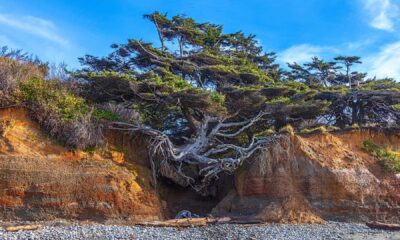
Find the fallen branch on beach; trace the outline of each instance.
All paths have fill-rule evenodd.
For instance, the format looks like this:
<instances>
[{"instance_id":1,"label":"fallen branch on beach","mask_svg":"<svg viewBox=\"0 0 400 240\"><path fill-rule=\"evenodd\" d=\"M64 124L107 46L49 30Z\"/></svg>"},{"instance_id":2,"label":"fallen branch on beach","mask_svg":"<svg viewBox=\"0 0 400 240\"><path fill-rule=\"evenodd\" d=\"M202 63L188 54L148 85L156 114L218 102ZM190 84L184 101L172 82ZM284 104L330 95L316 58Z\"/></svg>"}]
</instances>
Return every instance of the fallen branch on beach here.
<instances>
[{"instance_id":1,"label":"fallen branch on beach","mask_svg":"<svg viewBox=\"0 0 400 240\"><path fill-rule=\"evenodd\" d=\"M365 224L370 228L375 229L389 230L396 231L400 231L400 224L392 224L377 222L369 222Z\"/></svg>"},{"instance_id":2,"label":"fallen branch on beach","mask_svg":"<svg viewBox=\"0 0 400 240\"><path fill-rule=\"evenodd\" d=\"M7 227L4 229L8 232L12 232L25 231L29 231L36 230L42 227L41 225L24 225L22 226L13 226Z\"/></svg>"},{"instance_id":3,"label":"fallen branch on beach","mask_svg":"<svg viewBox=\"0 0 400 240\"><path fill-rule=\"evenodd\" d=\"M175 219L163 221L156 221L139 223L135 224L139 226L156 227L176 227L180 228L193 227L193 226L198 227L217 224L236 224L245 225L256 224L260 224L265 223L259 220L243 219L232 219L229 217L224 217L220 218L195 218Z\"/></svg>"}]
</instances>

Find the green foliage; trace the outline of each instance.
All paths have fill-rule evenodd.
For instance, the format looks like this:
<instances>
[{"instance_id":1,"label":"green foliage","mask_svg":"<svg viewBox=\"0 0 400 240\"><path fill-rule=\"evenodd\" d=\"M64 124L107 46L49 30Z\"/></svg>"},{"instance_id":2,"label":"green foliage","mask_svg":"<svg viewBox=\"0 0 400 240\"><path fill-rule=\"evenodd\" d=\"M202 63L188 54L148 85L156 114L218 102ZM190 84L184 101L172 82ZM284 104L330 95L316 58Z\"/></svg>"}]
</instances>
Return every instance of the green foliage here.
<instances>
[{"instance_id":1,"label":"green foliage","mask_svg":"<svg viewBox=\"0 0 400 240\"><path fill-rule=\"evenodd\" d=\"M225 101L225 95L219 93L214 91L210 91L211 99L213 102L221 106L223 106Z\"/></svg>"},{"instance_id":2,"label":"green foliage","mask_svg":"<svg viewBox=\"0 0 400 240\"><path fill-rule=\"evenodd\" d=\"M235 115L234 121L241 121L253 117L260 111L272 112L253 131L270 128L279 129L288 124L299 130L307 120L326 120L328 124L343 128L356 124L361 127L373 123L380 125L400 124L400 84L390 79L366 79L366 73L354 71L354 65L362 63L358 56L341 56L329 61L315 57L305 64L290 63L288 72L275 63L276 54L265 52L252 33L247 35L240 31L225 33L221 25L209 23L200 23L189 17L180 15L170 17L160 12L154 12L144 17L153 23L158 34L161 47L140 40L130 39L126 44L114 44L112 53L104 57L86 56L80 59L85 68L77 72L79 77L88 81L85 95L90 100L97 103L113 102L117 103L131 103L139 113L144 122L161 130L170 130L172 125L179 129L179 135L183 132L188 135L197 133L186 133L187 129L194 131L206 115L223 118L227 115ZM177 48L166 48L172 44Z\"/></svg>"},{"instance_id":3,"label":"green foliage","mask_svg":"<svg viewBox=\"0 0 400 240\"><path fill-rule=\"evenodd\" d=\"M274 98L268 101L268 103L277 103L290 104L291 102L290 98L289 97L285 97L279 96L281 97Z\"/></svg>"},{"instance_id":4,"label":"green foliage","mask_svg":"<svg viewBox=\"0 0 400 240\"><path fill-rule=\"evenodd\" d=\"M350 91L351 93L351 89L348 88L348 87L341 85L335 85L337 86L332 86L326 89L320 89L320 91L325 91L333 93L338 93L342 95L345 95L349 93Z\"/></svg>"},{"instance_id":5,"label":"green foliage","mask_svg":"<svg viewBox=\"0 0 400 240\"><path fill-rule=\"evenodd\" d=\"M98 148L94 146L91 146L83 150L87 153L92 154L94 154L98 149Z\"/></svg>"},{"instance_id":6,"label":"green foliage","mask_svg":"<svg viewBox=\"0 0 400 240\"><path fill-rule=\"evenodd\" d=\"M393 79L380 79L378 80L371 80L364 83L360 86L360 89L365 90L387 90L400 91L400 83L397 82Z\"/></svg>"},{"instance_id":7,"label":"green foliage","mask_svg":"<svg viewBox=\"0 0 400 240\"><path fill-rule=\"evenodd\" d=\"M307 134L318 133L316 132L320 133L324 133L328 131L328 129L324 126L320 126L313 128L309 128L303 129L299 132L302 133Z\"/></svg>"},{"instance_id":8,"label":"green foliage","mask_svg":"<svg viewBox=\"0 0 400 240\"><path fill-rule=\"evenodd\" d=\"M122 118L118 115L108 110L101 109L97 109L93 112L92 116L94 119L98 121L104 119L110 121L120 121L121 119Z\"/></svg>"},{"instance_id":9,"label":"green foliage","mask_svg":"<svg viewBox=\"0 0 400 240\"><path fill-rule=\"evenodd\" d=\"M102 70L104 71L96 72L86 72L83 74L75 74L74 77L79 78L84 78L88 80L101 79L121 79L129 82L133 82L136 81L136 77L135 79L131 74L125 73L121 73L114 71L106 70Z\"/></svg>"},{"instance_id":10,"label":"green foliage","mask_svg":"<svg viewBox=\"0 0 400 240\"><path fill-rule=\"evenodd\" d=\"M32 59L27 58L26 54L20 55L20 52L16 51L17 52L10 51L9 53L8 48L2 47L0 54L0 91L7 95L9 98L14 96L18 94L19 86L20 83L24 83L30 79L35 78L44 78L47 70L47 66L41 63L32 62Z\"/></svg>"},{"instance_id":11,"label":"green foliage","mask_svg":"<svg viewBox=\"0 0 400 240\"><path fill-rule=\"evenodd\" d=\"M179 76L175 75L168 71L163 71L164 77L160 77L156 75L154 76L156 84L161 86L165 85L171 88L170 92L179 92L194 89L193 85Z\"/></svg>"},{"instance_id":12,"label":"green foliage","mask_svg":"<svg viewBox=\"0 0 400 240\"><path fill-rule=\"evenodd\" d=\"M279 128L279 133L283 133L288 134L291 136L294 136L295 131L293 127L294 126L292 126L289 124L287 124L287 125L280 129Z\"/></svg>"},{"instance_id":13,"label":"green foliage","mask_svg":"<svg viewBox=\"0 0 400 240\"><path fill-rule=\"evenodd\" d=\"M378 145L370 141L365 141L364 140L362 149L367 152L371 154L380 160L384 169L391 172L400 173L400 152L394 151Z\"/></svg>"},{"instance_id":14,"label":"green foliage","mask_svg":"<svg viewBox=\"0 0 400 240\"><path fill-rule=\"evenodd\" d=\"M32 103L40 105L45 108L50 110L58 115L61 121L66 122L76 120L80 118L87 113L90 109L83 98L78 97L71 93L60 85L58 81L48 81L34 78L24 83L21 83L20 87L24 100Z\"/></svg>"},{"instance_id":15,"label":"green foliage","mask_svg":"<svg viewBox=\"0 0 400 240\"><path fill-rule=\"evenodd\" d=\"M269 136L275 133L275 131L273 129L269 128L265 130L260 132L255 135L256 137L260 138L264 137Z\"/></svg>"}]
</instances>

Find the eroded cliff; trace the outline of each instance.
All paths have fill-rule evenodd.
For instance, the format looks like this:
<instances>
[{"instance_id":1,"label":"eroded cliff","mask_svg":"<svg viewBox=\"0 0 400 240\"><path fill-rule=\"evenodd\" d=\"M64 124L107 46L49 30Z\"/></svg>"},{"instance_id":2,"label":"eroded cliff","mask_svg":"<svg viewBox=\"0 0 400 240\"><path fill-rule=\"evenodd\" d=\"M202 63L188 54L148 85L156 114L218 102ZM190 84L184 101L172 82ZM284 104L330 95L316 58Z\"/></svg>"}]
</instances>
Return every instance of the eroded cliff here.
<instances>
[{"instance_id":1,"label":"eroded cliff","mask_svg":"<svg viewBox=\"0 0 400 240\"><path fill-rule=\"evenodd\" d=\"M398 221L400 217L400 178L394 174L384 171L377 159L362 150L362 143L366 140L372 141L391 148L398 148L400 141L400 135L394 131L371 129L359 129L332 133L321 133L301 136L295 135L288 135L280 137L276 142L268 147L261 153L245 163L237 173L235 179L235 188L228 195L212 212L217 215L229 215L256 218L266 221L304 223L321 223L328 219L347 220L375 220Z\"/></svg>"},{"instance_id":2,"label":"eroded cliff","mask_svg":"<svg viewBox=\"0 0 400 240\"><path fill-rule=\"evenodd\" d=\"M144 139L115 132L106 132L107 145L93 152L71 151L49 139L31 119L27 111L21 108L0 109L0 219L19 220L37 220L57 218L91 219L98 220L121 219L133 221L157 220L172 217L179 211L185 209L204 215L224 216L278 222L305 223L321 223L328 219L348 220L375 220L400 221L400 178L396 174L385 171L376 158L362 150L362 141L369 140L380 145L395 149L399 147L400 137L397 131L389 130L366 129L304 135L282 135L273 143L244 163L233 177L224 176L216 187L216 198L203 198L197 195L193 191L160 181L156 191L153 183Z\"/></svg>"},{"instance_id":3,"label":"eroded cliff","mask_svg":"<svg viewBox=\"0 0 400 240\"><path fill-rule=\"evenodd\" d=\"M146 164L146 155L141 153L146 149L138 143L130 148L129 136L116 133L109 133L107 146L94 152L73 152L59 145L47 137L30 118L27 111L21 108L17 109L0 109L0 219L10 219L39 220L43 219L62 218L89 219L99 220L112 219L122 219L134 221L153 220L161 219L163 215L163 206L151 184L151 173Z\"/></svg>"}]
</instances>

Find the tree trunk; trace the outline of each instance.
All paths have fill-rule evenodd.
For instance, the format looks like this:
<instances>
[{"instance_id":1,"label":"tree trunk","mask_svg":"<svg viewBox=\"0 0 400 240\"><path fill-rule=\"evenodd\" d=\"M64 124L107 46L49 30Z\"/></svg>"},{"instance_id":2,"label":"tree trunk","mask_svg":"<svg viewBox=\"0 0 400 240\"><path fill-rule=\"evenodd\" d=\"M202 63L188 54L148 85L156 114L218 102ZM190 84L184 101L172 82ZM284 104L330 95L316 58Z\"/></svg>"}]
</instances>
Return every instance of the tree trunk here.
<instances>
[{"instance_id":1,"label":"tree trunk","mask_svg":"<svg viewBox=\"0 0 400 240\"><path fill-rule=\"evenodd\" d=\"M153 16L153 18L158 34L161 46L161 49L164 53L165 49L164 36L161 29L159 27L155 16Z\"/></svg>"},{"instance_id":2,"label":"tree trunk","mask_svg":"<svg viewBox=\"0 0 400 240\"><path fill-rule=\"evenodd\" d=\"M363 104L361 102L359 105L359 117L358 115L359 121L359 125L361 126L365 125L365 108Z\"/></svg>"},{"instance_id":3,"label":"tree trunk","mask_svg":"<svg viewBox=\"0 0 400 240\"><path fill-rule=\"evenodd\" d=\"M348 65L346 65L346 74L348 79L349 85L350 90L352 87L352 83L350 73L350 66Z\"/></svg>"},{"instance_id":4,"label":"tree trunk","mask_svg":"<svg viewBox=\"0 0 400 240\"><path fill-rule=\"evenodd\" d=\"M183 53L184 49L182 48L184 48L183 41L183 37L180 37L178 41L179 43L180 57L182 58L183 57Z\"/></svg>"},{"instance_id":5,"label":"tree trunk","mask_svg":"<svg viewBox=\"0 0 400 240\"><path fill-rule=\"evenodd\" d=\"M197 125L198 125L196 121L190 112L190 110L188 108L184 107L181 108L182 113L188 122L192 133L195 133L197 129Z\"/></svg>"},{"instance_id":6,"label":"tree trunk","mask_svg":"<svg viewBox=\"0 0 400 240\"><path fill-rule=\"evenodd\" d=\"M359 105L358 101L356 102L352 102L351 106L352 110L352 124L359 124Z\"/></svg>"}]
</instances>

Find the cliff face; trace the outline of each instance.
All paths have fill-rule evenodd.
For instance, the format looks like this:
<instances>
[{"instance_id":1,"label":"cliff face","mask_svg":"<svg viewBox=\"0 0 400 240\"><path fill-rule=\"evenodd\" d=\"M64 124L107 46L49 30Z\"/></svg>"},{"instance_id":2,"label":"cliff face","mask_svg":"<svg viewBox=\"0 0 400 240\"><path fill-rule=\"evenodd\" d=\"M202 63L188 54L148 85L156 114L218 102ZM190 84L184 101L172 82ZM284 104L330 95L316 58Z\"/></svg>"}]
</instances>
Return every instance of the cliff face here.
<instances>
[{"instance_id":1,"label":"cliff face","mask_svg":"<svg viewBox=\"0 0 400 240\"><path fill-rule=\"evenodd\" d=\"M0 115L0 219L28 219L32 220L60 218L93 219L99 220L108 219L125 219L134 221L155 220L162 218L163 212L161 201L151 185L151 174L146 165L145 148L139 141L136 146L128 147L132 142L128 136L115 133L108 133L109 144L103 149L98 150L94 153L80 152L72 152L53 142L42 133L37 125L30 120L27 112L23 109L1 109Z\"/></svg>"},{"instance_id":2,"label":"cliff face","mask_svg":"<svg viewBox=\"0 0 400 240\"><path fill-rule=\"evenodd\" d=\"M228 216L260 219L266 221L300 223L320 223L327 219L350 220L383 220L400 221L400 177L384 171L376 159L361 150L363 140L369 140L380 145L395 148L400 147L400 137L398 133L373 130L357 130L345 132L306 135L282 136L274 143L244 163L234 176L234 184L231 184L231 177L227 176L217 185L218 199L209 199L201 198L192 191L166 183L158 184L158 194L154 189L144 139L140 137L135 138L116 132L106 133L107 145L93 152L72 152L49 139L30 118L24 109L0 109L0 219L10 219L38 220L57 218L92 219L96 220L121 219L136 221L157 220L168 217L173 217L178 211L186 209L195 213L206 214L212 210L213 216Z\"/></svg>"},{"instance_id":3,"label":"cliff face","mask_svg":"<svg viewBox=\"0 0 400 240\"><path fill-rule=\"evenodd\" d=\"M400 143L400 135L395 133L381 132L374 130L356 130L348 132L334 133L323 133L307 136L283 136L257 156L245 163L235 176L235 187L213 211L214 215L226 215L243 216L260 219L266 221L304 223L320 223L327 219L350 220L364 220L371 219L399 221L400 215L400 179L394 174L384 172L376 159L361 150L363 140L370 140L381 145L398 148Z\"/></svg>"}]
</instances>

